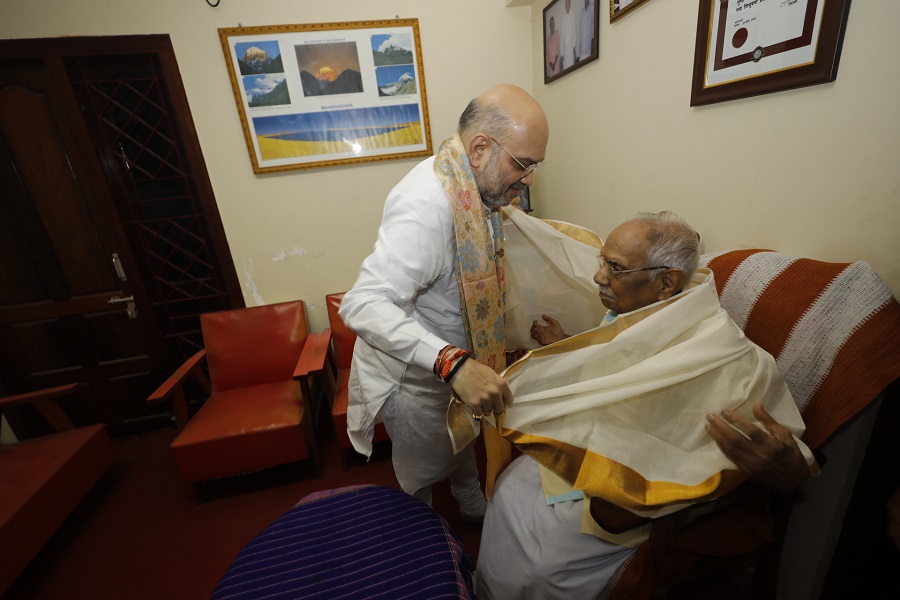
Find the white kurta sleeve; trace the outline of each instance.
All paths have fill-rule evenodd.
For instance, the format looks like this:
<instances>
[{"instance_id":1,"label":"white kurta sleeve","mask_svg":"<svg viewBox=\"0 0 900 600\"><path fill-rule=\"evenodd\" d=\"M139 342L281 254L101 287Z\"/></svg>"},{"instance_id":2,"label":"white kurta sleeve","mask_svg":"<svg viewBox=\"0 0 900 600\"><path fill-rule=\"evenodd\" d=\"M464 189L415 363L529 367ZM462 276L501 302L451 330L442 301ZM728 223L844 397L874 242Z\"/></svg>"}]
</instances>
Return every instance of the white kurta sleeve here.
<instances>
[{"instance_id":1,"label":"white kurta sleeve","mask_svg":"<svg viewBox=\"0 0 900 600\"><path fill-rule=\"evenodd\" d=\"M440 311L435 311L438 317L431 332L421 321L427 319L417 312L416 301L439 279L445 279L454 263L455 244L449 207L444 208L427 197L394 188L387 201L374 252L364 261L358 278L352 289L345 294L340 310L340 315L349 328L368 344L404 362L430 371L440 350L450 342L432 331L440 331Z\"/></svg>"}]
</instances>

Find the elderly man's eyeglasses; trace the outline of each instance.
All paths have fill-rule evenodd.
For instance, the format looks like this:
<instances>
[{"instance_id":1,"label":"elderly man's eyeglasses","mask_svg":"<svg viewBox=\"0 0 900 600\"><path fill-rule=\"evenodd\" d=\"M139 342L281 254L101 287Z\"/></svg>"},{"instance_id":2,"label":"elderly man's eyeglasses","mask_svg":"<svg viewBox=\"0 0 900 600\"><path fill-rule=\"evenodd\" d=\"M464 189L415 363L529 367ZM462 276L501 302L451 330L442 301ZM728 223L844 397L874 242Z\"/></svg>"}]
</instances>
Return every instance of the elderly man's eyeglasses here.
<instances>
[{"instance_id":1,"label":"elderly man's eyeglasses","mask_svg":"<svg viewBox=\"0 0 900 600\"><path fill-rule=\"evenodd\" d=\"M628 274L636 272L660 269L668 269L671 267L665 266L655 266L632 269L624 269L615 262L609 263L602 255L598 255L598 262L600 270L606 270L612 277L620 278Z\"/></svg>"},{"instance_id":2,"label":"elderly man's eyeglasses","mask_svg":"<svg viewBox=\"0 0 900 600\"><path fill-rule=\"evenodd\" d=\"M522 179L543 165L543 161L533 163L527 166L523 165L520 161L492 136L488 135L488 137L510 156L510 157L523 171Z\"/></svg>"}]
</instances>

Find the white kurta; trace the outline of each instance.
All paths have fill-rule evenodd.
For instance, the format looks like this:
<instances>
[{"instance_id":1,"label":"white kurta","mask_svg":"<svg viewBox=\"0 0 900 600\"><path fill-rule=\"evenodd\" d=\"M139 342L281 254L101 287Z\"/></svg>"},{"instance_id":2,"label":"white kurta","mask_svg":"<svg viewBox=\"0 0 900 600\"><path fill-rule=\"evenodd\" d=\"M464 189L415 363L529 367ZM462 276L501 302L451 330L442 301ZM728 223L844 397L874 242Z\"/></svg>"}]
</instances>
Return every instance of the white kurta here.
<instances>
[{"instance_id":1,"label":"white kurta","mask_svg":"<svg viewBox=\"0 0 900 600\"><path fill-rule=\"evenodd\" d=\"M434 157L422 161L388 194L374 252L364 261L354 287L345 294L340 310L341 319L360 337L354 350L349 387L348 432L356 451L370 456L375 420L383 420L392 440L392 454L398 482L410 494L450 476L455 488L471 487L473 474L478 487L473 448L454 456L445 425L450 386L438 380L432 369L439 351L448 344L466 348L455 269L456 243L451 207L433 168ZM453 473L466 464L465 483L454 481Z\"/></svg>"}]
</instances>

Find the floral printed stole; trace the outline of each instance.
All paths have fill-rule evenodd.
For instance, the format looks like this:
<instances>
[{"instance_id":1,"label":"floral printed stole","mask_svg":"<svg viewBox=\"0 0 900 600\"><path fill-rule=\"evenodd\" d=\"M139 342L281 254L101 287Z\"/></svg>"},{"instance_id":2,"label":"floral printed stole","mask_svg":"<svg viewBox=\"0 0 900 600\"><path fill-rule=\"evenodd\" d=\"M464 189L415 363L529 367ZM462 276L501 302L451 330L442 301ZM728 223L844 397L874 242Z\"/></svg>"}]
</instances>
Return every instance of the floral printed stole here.
<instances>
[{"instance_id":1,"label":"floral printed stole","mask_svg":"<svg viewBox=\"0 0 900 600\"><path fill-rule=\"evenodd\" d=\"M505 280L503 268L503 237L502 216L499 210L490 213L493 235L487 224L488 216L483 206L471 166L462 143L458 135L443 142L435 158L434 169L444 188L453 211L457 246L457 275L463 323L469 350L477 360L499 372L505 368Z\"/></svg>"}]
</instances>

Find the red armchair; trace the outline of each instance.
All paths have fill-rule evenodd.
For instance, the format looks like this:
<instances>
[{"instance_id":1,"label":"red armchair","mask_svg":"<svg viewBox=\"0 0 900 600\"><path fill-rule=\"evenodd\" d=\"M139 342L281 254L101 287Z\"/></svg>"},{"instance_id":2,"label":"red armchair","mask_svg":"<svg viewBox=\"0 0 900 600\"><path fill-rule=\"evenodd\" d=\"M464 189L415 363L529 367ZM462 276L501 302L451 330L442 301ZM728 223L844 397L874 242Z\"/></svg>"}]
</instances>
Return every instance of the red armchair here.
<instances>
[{"instance_id":1,"label":"red armchair","mask_svg":"<svg viewBox=\"0 0 900 600\"><path fill-rule=\"evenodd\" d=\"M316 404L312 399L313 379L324 367L327 354L312 342L318 335L309 336L304 304L300 301L210 313L201 316L201 327L205 348L186 361L147 401L171 399L180 432L170 446L183 480L193 484L199 501L202 481L248 472L311 458L318 475L321 470L314 425ZM212 393L198 412L189 421L183 388L184 381L193 376ZM204 358L208 363L209 377L208 381L201 368Z\"/></svg>"},{"instance_id":2,"label":"red armchair","mask_svg":"<svg viewBox=\"0 0 900 600\"><path fill-rule=\"evenodd\" d=\"M0 412L17 405L31 403L59 433L13 443L0 445L0 557L0 597L8 588L110 466L113 460L113 446L103 426L97 425L75 428L63 411L52 399L73 392L79 384L72 384L0 399Z\"/></svg>"},{"instance_id":3,"label":"red armchair","mask_svg":"<svg viewBox=\"0 0 900 600\"><path fill-rule=\"evenodd\" d=\"M326 303L330 326L330 334L333 350L333 365L335 382L332 397L332 419L341 453L343 468L347 470L354 451L347 432L348 384L353 351L356 339L355 333L348 328L339 316L338 312L344 293L327 294ZM373 442L379 442L389 439L383 423L377 423ZM323 335L330 335L327 331Z\"/></svg>"}]
</instances>

